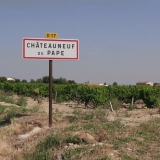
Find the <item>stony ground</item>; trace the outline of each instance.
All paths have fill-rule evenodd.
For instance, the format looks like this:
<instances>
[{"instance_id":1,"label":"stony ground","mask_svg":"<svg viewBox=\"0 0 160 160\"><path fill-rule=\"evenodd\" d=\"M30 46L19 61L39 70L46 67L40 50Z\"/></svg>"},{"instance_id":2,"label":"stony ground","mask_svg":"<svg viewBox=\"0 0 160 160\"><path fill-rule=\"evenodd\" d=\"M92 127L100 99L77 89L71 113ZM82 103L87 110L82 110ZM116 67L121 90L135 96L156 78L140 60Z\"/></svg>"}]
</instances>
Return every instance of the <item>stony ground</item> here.
<instances>
[{"instance_id":1,"label":"stony ground","mask_svg":"<svg viewBox=\"0 0 160 160\"><path fill-rule=\"evenodd\" d=\"M83 104L78 106L74 103L70 103L52 104L53 110L53 115L52 119L53 123L51 127L48 127L49 119L48 113L49 107L49 103L48 98L43 98L40 103L29 97L25 97L27 100L28 104L26 108L33 108L34 106L39 108L38 112L27 114L20 114L9 124L5 126L0 127L0 159L9 160L19 160L23 159L23 154L27 152L32 152L37 144L46 137L52 133L63 132L66 128L72 126L72 122L66 120L66 116L72 116L74 112L79 112L79 114L84 114L89 112L93 112L93 109L85 109ZM86 148L95 147L95 154L86 154L86 156L81 155L81 159L98 159L98 157L103 157L106 155L113 160L119 160L126 159L128 154L128 160L140 159L157 159L153 156L156 152L157 156L160 151L160 145L155 141L150 141L150 146L153 151L147 155L146 146L141 149L132 142L134 141L124 143L121 147L121 149L115 149L114 144L109 139L110 135L102 132L100 132L102 140L100 140L100 135L98 137L90 132L89 135L89 139L94 139L96 143L92 142L91 143L92 146L88 146ZM123 128L130 128L119 135L118 134L118 138L125 138L129 136L129 131L133 128L139 127L143 123L145 123L152 120L156 117L160 118L159 108L153 109L137 109L129 110L124 108L120 108L120 109L112 112L111 110L107 109L102 109L101 108L102 112L106 112L107 116L107 121L111 123L119 120ZM83 135L84 133L87 134L87 131L83 129L84 130L75 131L73 130L71 131L87 137L87 135ZM136 138L139 143L143 143L144 138L140 136ZM103 122L98 119L94 119L94 121L97 125ZM101 146L98 149L98 155L96 152L96 145ZM113 141L117 138L117 134L112 137ZM86 124L88 120L84 120L80 123ZM57 150L57 158L52 159L58 159L58 155L61 150ZM65 148L72 146L74 144L68 144ZM12 105L2 102L0 104L5 105ZM122 156L122 152L125 153L126 156ZM18 95L13 97L17 100ZM145 152L141 154L136 154L140 152ZM107 137L108 142L104 139ZM135 158L131 159L132 155ZM148 145L148 141L147 143L143 145ZM64 147L61 151L64 150ZM160 128L156 129L160 130ZM139 150L139 152L136 151Z\"/></svg>"}]
</instances>

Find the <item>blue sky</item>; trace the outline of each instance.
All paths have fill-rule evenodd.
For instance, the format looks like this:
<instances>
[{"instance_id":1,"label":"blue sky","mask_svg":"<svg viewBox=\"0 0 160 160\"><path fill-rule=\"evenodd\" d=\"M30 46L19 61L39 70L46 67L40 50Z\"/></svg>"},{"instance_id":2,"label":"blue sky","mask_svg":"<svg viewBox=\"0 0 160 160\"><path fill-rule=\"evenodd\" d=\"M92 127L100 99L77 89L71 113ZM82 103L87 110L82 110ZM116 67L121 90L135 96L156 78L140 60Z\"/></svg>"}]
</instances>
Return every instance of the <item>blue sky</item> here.
<instances>
[{"instance_id":1,"label":"blue sky","mask_svg":"<svg viewBox=\"0 0 160 160\"><path fill-rule=\"evenodd\" d=\"M103 83L112 84L116 82L121 85L134 84L139 81L143 81L160 82L159 70L160 66L160 8L159 10L160 0L64 0L0 0L0 76L9 76L30 81L30 79L37 79L49 75L48 60L27 60L22 59L22 39L25 37L40 38L44 38L45 32L57 32L62 39L79 39L79 61L53 61L53 77L58 78L62 77L68 80L74 80L79 83L83 83L87 81L91 83Z\"/></svg>"}]
</instances>

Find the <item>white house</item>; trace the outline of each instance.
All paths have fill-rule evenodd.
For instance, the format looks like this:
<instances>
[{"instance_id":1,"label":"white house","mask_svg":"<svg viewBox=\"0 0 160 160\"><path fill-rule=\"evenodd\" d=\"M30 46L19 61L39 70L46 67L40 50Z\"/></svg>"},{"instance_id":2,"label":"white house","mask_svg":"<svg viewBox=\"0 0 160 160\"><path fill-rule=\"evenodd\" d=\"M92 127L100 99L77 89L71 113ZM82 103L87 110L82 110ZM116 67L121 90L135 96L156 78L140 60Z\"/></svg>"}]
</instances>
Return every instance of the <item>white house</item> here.
<instances>
[{"instance_id":1,"label":"white house","mask_svg":"<svg viewBox=\"0 0 160 160\"><path fill-rule=\"evenodd\" d=\"M11 77L6 77L7 81L15 81L15 79Z\"/></svg>"},{"instance_id":2,"label":"white house","mask_svg":"<svg viewBox=\"0 0 160 160\"><path fill-rule=\"evenodd\" d=\"M103 83L99 84L101 86L109 86L106 84L101 84Z\"/></svg>"},{"instance_id":3,"label":"white house","mask_svg":"<svg viewBox=\"0 0 160 160\"><path fill-rule=\"evenodd\" d=\"M148 85L153 86L153 83L148 81L144 81L146 82L137 82L136 85Z\"/></svg>"}]
</instances>

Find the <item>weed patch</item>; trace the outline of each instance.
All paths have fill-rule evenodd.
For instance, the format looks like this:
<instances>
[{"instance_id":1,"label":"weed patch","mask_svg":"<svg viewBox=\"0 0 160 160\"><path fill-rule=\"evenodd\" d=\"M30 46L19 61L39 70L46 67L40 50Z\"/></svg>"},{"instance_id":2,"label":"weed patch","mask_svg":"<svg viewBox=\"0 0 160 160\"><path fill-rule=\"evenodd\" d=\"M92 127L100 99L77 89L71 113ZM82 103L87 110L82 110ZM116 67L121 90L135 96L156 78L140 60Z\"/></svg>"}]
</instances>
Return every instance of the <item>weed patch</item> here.
<instances>
[{"instance_id":1,"label":"weed patch","mask_svg":"<svg viewBox=\"0 0 160 160\"><path fill-rule=\"evenodd\" d=\"M1 114L0 122L0 126L7 125L5 124L9 124L11 123L11 119L18 117L18 115L22 114L21 113L23 114L29 112L29 110L25 108L21 107L23 108L20 107L20 108L13 106L6 106L0 105L0 116Z\"/></svg>"},{"instance_id":2,"label":"weed patch","mask_svg":"<svg viewBox=\"0 0 160 160\"><path fill-rule=\"evenodd\" d=\"M67 117L66 115L66 119L68 119L70 123L77 122L79 118L77 118L79 117L75 115L73 116L68 115Z\"/></svg>"},{"instance_id":3,"label":"weed patch","mask_svg":"<svg viewBox=\"0 0 160 160\"><path fill-rule=\"evenodd\" d=\"M77 125L73 125L69 126L67 129L66 127L66 131L75 131L79 128L78 127Z\"/></svg>"},{"instance_id":4,"label":"weed patch","mask_svg":"<svg viewBox=\"0 0 160 160\"><path fill-rule=\"evenodd\" d=\"M24 156L25 160L34 160L32 159L39 160L46 160L50 159L51 153L51 148L57 148L59 147L61 142L61 138L60 134L55 134L57 135L51 135L47 137L37 145L37 146L34 153L29 154L25 154Z\"/></svg>"},{"instance_id":5,"label":"weed patch","mask_svg":"<svg viewBox=\"0 0 160 160\"><path fill-rule=\"evenodd\" d=\"M78 154L79 154L85 149L81 148L73 148L75 149L70 149L69 151L64 153L64 160L70 160L72 156L73 157L74 156L76 158L75 156Z\"/></svg>"},{"instance_id":6,"label":"weed patch","mask_svg":"<svg viewBox=\"0 0 160 160\"><path fill-rule=\"evenodd\" d=\"M9 106L6 106L0 105L0 114L3 114L4 112L8 107Z\"/></svg>"},{"instance_id":7,"label":"weed patch","mask_svg":"<svg viewBox=\"0 0 160 160\"><path fill-rule=\"evenodd\" d=\"M139 150L135 150L139 153L137 154L144 155L148 152L146 150L142 149L137 149Z\"/></svg>"},{"instance_id":8,"label":"weed patch","mask_svg":"<svg viewBox=\"0 0 160 160\"><path fill-rule=\"evenodd\" d=\"M104 129L108 130L109 131L115 132L121 129L122 129L122 125L119 119L116 120L112 122L109 122L105 124L104 125Z\"/></svg>"},{"instance_id":9,"label":"weed patch","mask_svg":"<svg viewBox=\"0 0 160 160\"><path fill-rule=\"evenodd\" d=\"M101 128L100 125L99 125L95 123L88 123L90 124L83 125L83 129L86 131L94 131L92 132L97 133L100 129Z\"/></svg>"},{"instance_id":10,"label":"weed patch","mask_svg":"<svg viewBox=\"0 0 160 160\"><path fill-rule=\"evenodd\" d=\"M32 113L36 113L41 111L39 106L35 105L37 106L33 106L30 110Z\"/></svg>"},{"instance_id":11,"label":"weed patch","mask_svg":"<svg viewBox=\"0 0 160 160\"><path fill-rule=\"evenodd\" d=\"M7 103L14 104L15 102L16 101L12 98L6 98L5 101Z\"/></svg>"},{"instance_id":12,"label":"weed patch","mask_svg":"<svg viewBox=\"0 0 160 160\"><path fill-rule=\"evenodd\" d=\"M149 132L142 130L137 130L136 133L136 135L143 137L145 140L154 141L159 141L160 139L160 137L157 136Z\"/></svg>"},{"instance_id":13,"label":"weed patch","mask_svg":"<svg viewBox=\"0 0 160 160\"><path fill-rule=\"evenodd\" d=\"M82 144L83 143L82 140L77 136L79 135L73 135L75 136L70 135L64 139L64 143L69 143L78 144Z\"/></svg>"},{"instance_id":14,"label":"weed patch","mask_svg":"<svg viewBox=\"0 0 160 160\"><path fill-rule=\"evenodd\" d=\"M23 97L22 97L16 102L16 106L17 105L21 106L26 107L27 103L27 100Z\"/></svg>"},{"instance_id":15,"label":"weed patch","mask_svg":"<svg viewBox=\"0 0 160 160\"><path fill-rule=\"evenodd\" d=\"M132 157L124 153L123 155L122 153L122 156L123 160L139 160L137 159Z\"/></svg>"},{"instance_id":16,"label":"weed patch","mask_svg":"<svg viewBox=\"0 0 160 160\"><path fill-rule=\"evenodd\" d=\"M93 110L92 112L85 113L84 115L81 115L81 119L86 120L92 120L93 119L95 114L94 114Z\"/></svg>"}]
</instances>

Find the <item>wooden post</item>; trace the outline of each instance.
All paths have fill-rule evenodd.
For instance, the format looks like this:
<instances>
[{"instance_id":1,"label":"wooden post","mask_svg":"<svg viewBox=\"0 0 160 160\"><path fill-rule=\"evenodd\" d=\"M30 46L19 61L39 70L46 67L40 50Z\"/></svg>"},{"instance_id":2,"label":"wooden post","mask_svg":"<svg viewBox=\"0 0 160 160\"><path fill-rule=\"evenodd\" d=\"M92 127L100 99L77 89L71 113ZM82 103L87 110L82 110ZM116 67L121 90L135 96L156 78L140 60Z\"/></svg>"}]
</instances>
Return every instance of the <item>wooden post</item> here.
<instances>
[{"instance_id":1,"label":"wooden post","mask_svg":"<svg viewBox=\"0 0 160 160\"><path fill-rule=\"evenodd\" d=\"M112 105L112 104L110 100L110 105L112 113L114 111Z\"/></svg>"},{"instance_id":2,"label":"wooden post","mask_svg":"<svg viewBox=\"0 0 160 160\"><path fill-rule=\"evenodd\" d=\"M132 97L132 101L131 104L133 108L134 98L134 97Z\"/></svg>"}]
</instances>

